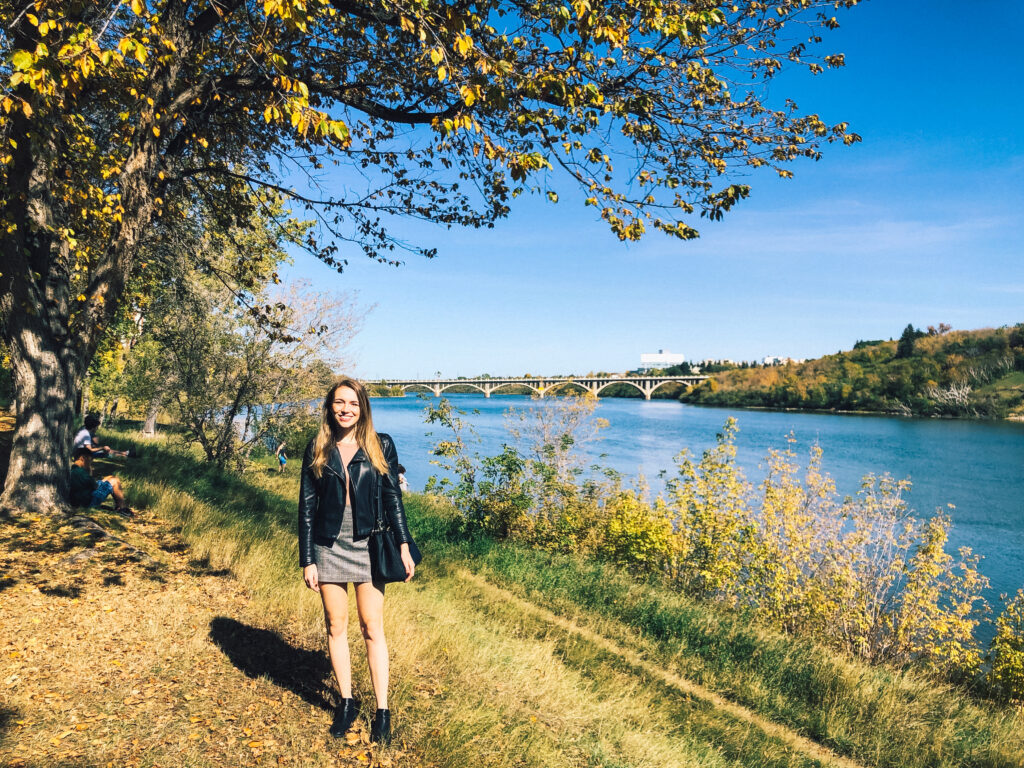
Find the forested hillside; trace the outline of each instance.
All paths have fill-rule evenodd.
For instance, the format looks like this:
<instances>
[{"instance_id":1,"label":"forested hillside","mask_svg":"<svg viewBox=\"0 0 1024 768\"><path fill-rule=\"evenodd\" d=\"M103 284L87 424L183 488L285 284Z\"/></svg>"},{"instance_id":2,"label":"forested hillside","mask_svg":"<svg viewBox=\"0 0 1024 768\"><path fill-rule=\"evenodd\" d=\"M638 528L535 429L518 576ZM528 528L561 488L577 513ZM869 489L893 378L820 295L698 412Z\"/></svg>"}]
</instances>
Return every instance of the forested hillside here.
<instances>
[{"instance_id":1,"label":"forested hillside","mask_svg":"<svg viewBox=\"0 0 1024 768\"><path fill-rule=\"evenodd\" d=\"M923 332L908 326L899 340L857 342L854 349L801 363L724 371L681 396L682 401L694 404L869 411L914 415L998 418L1024 414L1024 323L1007 328L954 331L945 326Z\"/></svg>"}]
</instances>

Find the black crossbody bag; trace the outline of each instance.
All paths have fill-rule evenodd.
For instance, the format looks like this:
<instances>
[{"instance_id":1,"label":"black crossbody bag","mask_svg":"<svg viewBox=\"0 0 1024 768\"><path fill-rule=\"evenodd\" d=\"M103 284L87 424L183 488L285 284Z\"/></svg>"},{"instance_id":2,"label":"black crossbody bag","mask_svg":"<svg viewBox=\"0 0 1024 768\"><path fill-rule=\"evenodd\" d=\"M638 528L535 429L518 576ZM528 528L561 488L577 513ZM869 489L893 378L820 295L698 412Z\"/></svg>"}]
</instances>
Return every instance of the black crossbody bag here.
<instances>
[{"instance_id":1,"label":"black crossbody bag","mask_svg":"<svg viewBox=\"0 0 1024 768\"><path fill-rule=\"evenodd\" d=\"M375 525L369 537L368 546L370 555L371 575L375 583L404 582L407 576L401 557L400 547L390 523L385 521L381 499L381 482L378 478L375 503ZM410 534L409 549L414 563L418 565L423 557Z\"/></svg>"}]
</instances>

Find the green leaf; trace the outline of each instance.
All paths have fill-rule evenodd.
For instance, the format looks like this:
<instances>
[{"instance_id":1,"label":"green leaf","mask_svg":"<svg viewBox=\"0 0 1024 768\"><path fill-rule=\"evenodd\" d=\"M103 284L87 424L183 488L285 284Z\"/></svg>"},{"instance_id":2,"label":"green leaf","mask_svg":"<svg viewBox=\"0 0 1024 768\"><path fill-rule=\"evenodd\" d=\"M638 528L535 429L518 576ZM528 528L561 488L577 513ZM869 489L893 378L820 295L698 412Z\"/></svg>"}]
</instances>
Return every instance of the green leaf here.
<instances>
[{"instance_id":1,"label":"green leaf","mask_svg":"<svg viewBox=\"0 0 1024 768\"><path fill-rule=\"evenodd\" d=\"M19 70L27 70L34 64L34 57L30 52L23 50L18 50L13 55L11 59L12 65Z\"/></svg>"}]
</instances>

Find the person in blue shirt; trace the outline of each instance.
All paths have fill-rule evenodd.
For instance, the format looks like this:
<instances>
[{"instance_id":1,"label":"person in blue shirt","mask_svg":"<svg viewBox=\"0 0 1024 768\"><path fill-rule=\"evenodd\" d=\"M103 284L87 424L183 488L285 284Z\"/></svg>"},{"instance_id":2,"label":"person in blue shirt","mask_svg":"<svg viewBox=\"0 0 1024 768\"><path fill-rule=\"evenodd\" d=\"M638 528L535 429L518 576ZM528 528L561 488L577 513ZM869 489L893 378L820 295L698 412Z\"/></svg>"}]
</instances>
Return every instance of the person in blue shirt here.
<instances>
[{"instance_id":1,"label":"person in blue shirt","mask_svg":"<svg viewBox=\"0 0 1024 768\"><path fill-rule=\"evenodd\" d=\"M110 475L100 480L95 479L92 474L92 464L93 452L88 446L81 446L75 450L70 476L70 493L69 500L73 507L99 507L108 497L113 496L116 512L126 517L131 517L134 513L127 504L121 482L116 476Z\"/></svg>"}]
</instances>

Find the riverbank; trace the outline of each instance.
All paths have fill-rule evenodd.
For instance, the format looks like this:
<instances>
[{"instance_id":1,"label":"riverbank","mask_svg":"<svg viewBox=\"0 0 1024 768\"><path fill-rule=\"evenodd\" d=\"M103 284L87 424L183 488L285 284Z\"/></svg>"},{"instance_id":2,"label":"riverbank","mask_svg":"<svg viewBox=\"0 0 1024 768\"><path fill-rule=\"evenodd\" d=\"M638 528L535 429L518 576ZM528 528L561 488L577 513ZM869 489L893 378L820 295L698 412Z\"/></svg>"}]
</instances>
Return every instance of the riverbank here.
<instances>
[{"instance_id":1,"label":"riverbank","mask_svg":"<svg viewBox=\"0 0 1024 768\"><path fill-rule=\"evenodd\" d=\"M781 407L754 405L740 405L708 403L693 403L680 399L682 403L700 407L717 409L761 412L794 413L846 416L870 416L900 419L916 419L970 421L984 422L999 421L1011 421L1015 422L1024 421L1024 414L1009 414L1003 418L993 418L947 414L912 414L896 411L890 411L858 409L796 407L789 406Z\"/></svg>"},{"instance_id":2,"label":"riverbank","mask_svg":"<svg viewBox=\"0 0 1024 768\"><path fill-rule=\"evenodd\" d=\"M98 520L120 540L95 541L52 520L2 521L6 580L0 593L0 683L6 685L0 763L31 768L53 765L303 765L546 766L741 766L781 768L820 766L1019 766L1024 752L1022 714L979 702L928 677L855 663L813 645L758 630L741 616L685 600L608 567L462 534L456 517L424 496L408 497L409 516L427 558L413 583L388 587L387 624L393 659L392 705L398 725L393 749L371 750L356 731L352 744L327 741L330 689L319 604L298 578L293 520L298 468L233 475L217 473L187 453L120 434L111 439L137 446L139 459L119 465L140 516L129 522L100 511ZM370 697L355 627L351 627L358 695ZM43 617L57 618L60 633Z\"/></svg>"},{"instance_id":3,"label":"riverbank","mask_svg":"<svg viewBox=\"0 0 1024 768\"><path fill-rule=\"evenodd\" d=\"M740 368L724 371L681 395L681 401L692 404L735 407L794 408L812 410L859 411L888 414L1000 419L1024 415L1024 323L1011 327L965 331L934 330L924 333L908 327L899 341L859 341L853 349L798 363Z\"/></svg>"}]
</instances>

